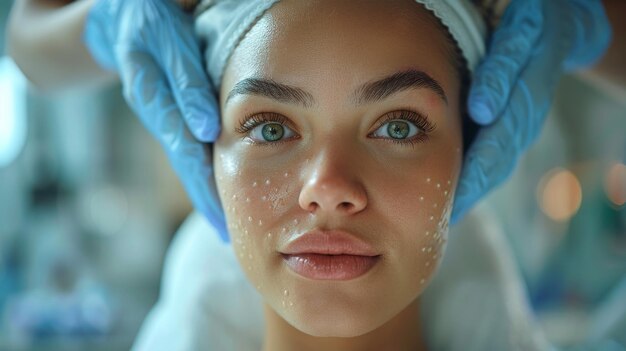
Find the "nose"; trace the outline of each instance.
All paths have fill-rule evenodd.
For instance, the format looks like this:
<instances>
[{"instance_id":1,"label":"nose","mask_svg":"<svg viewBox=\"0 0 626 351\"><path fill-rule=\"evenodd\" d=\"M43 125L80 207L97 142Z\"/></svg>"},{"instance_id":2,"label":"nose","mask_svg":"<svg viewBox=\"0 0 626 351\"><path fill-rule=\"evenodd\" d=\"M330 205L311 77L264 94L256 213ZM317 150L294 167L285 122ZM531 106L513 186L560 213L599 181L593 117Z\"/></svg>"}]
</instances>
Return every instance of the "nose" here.
<instances>
[{"instance_id":1,"label":"nose","mask_svg":"<svg viewBox=\"0 0 626 351\"><path fill-rule=\"evenodd\" d=\"M358 213L366 208L368 200L366 191L361 181L356 178L357 173L354 162L359 158L331 149L317 155L314 161L308 164L307 175L299 196L299 205L305 210L314 214L320 214L346 216Z\"/></svg>"}]
</instances>

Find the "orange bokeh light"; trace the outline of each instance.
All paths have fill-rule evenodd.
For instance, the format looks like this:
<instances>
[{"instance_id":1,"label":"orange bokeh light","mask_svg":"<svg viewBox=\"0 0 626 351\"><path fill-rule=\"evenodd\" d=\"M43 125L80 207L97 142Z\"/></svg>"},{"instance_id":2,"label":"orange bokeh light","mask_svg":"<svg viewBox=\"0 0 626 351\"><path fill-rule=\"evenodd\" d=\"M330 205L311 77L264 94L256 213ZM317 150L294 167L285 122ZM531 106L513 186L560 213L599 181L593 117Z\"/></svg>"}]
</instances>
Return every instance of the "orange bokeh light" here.
<instances>
[{"instance_id":1,"label":"orange bokeh light","mask_svg":"<svg viewBox=\"0 0 626 351\"><path fill-rule=\"evenodd\" d=\"M577 177L571 171L564 169L558 168L552 170L545 175L540 182L537 193L537 197L540 207L545 214L554 221L561 222L567 221L576 214L582 202L582 187Z\"/></svg>"}]
</instances>

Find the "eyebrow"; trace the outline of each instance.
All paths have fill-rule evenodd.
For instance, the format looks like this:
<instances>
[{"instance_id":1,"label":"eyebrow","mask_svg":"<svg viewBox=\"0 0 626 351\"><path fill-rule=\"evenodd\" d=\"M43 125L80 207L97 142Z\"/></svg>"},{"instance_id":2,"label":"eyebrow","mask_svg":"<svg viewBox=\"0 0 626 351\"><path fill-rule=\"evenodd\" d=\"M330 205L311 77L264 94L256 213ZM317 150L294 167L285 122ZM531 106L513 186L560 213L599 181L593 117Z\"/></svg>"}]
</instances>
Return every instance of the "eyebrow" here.
<instances>
[{"instance_id":1,"label":"eyebrow","mask_svg":"<svg viewBox=\"0 0 626 351\"><path fill-rule=\"evenodd\" d=\"M354 91L351 97L353 104L358 105L377 102L382 100L394 94L410 89L426 89L430 90L436 94L442 99L444 103L448 104L448 100L444 90L436 80L426 73L422 71L411 69L412 70L401 71L375 81L365 83ZM271 79L263 78L247 78L236 83L226 99L225 105L234 97L240 95L255 95L267 97L284 103L295 104L308 108L312 107L316 103L313 95L303 89L285 84L279 83Z\"/></svg>"}]
</instances>

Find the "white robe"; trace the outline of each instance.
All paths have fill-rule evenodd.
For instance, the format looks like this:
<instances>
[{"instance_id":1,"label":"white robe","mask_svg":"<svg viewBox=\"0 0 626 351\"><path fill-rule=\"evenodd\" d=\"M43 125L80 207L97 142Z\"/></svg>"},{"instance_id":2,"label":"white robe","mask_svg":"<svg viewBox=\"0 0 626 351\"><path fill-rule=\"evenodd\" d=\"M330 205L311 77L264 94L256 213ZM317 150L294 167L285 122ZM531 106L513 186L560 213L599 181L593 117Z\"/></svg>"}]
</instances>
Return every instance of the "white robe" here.
<instances>
[{"instance_id":1,"label":"white robe","mask_svg":"<svg viewBox=\"0 0 626 351\"><path fill-rule=\"evenodd\" d=\"M421 304L423 330L431 351L533 350L555 350L546 340L534 320L520 275L514 262L511 250L497 223L485 208L473 210L461 223L452 228L443 261L435 277L422 295ZM261 295L249 284L235 257L232 247L221 242L214 230L200 214L195 213L188 218L178 231L166 257L160 298L146 319L132 349L140 351L179 350L260 351L263 343L264 325Z\"/></svg>"}]
</instances>

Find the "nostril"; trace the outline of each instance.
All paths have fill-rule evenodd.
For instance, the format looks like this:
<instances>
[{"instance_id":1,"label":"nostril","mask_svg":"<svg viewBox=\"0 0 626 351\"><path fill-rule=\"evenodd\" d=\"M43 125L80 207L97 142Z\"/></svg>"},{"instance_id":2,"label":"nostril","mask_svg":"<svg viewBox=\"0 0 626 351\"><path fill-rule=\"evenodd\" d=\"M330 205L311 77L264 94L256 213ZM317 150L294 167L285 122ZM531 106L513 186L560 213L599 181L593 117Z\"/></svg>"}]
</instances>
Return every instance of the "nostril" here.
<instances>
[{"instance_id":1,"label":"nostril","mask_svg":"<svg viewBox=\"0 0 626 351\"><path fill-rule=\"evenodd\" d=\"M318 207L317 203L313 202L311 203L310 203L308 207L308 211L312 213L315 212L316 208Z\"/></svg>"},{"instance_id":2,"label":"nostril","mask_svg":"<svg viewBox=\"0 0 626 351\"><path fill-rule=\"evenodd\" d=\"M348 211L352 209L354 206L354 205L348 202L341 202L339 206L340 208Z\"/></svg>"}]
</instances>

